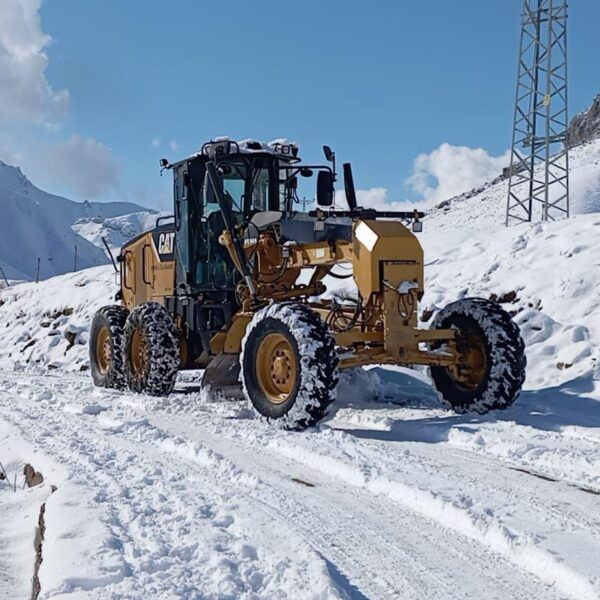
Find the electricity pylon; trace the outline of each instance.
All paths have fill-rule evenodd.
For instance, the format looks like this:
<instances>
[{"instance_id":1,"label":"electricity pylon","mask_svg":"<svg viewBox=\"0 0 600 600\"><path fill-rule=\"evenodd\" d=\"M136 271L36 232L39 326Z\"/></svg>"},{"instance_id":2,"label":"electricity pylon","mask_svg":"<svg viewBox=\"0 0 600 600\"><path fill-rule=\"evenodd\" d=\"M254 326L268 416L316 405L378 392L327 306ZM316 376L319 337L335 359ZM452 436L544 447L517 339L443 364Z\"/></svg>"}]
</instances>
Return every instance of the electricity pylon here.
<instances>
[{"instance_id":1,"label":"electricity pylon","mask_svg":"<svg viewBox=\"0 0 600 600\"><path fill-rule=\"evenodd\" d=\"M569 187L567 131L568 127L567 64L567 3L562 0L524 0L522 18L516 95L511 152L511 163L508 169L509 181L506 221L507 225L514 221L553 220L569 216Z\"/></svg>"}]
</instances>

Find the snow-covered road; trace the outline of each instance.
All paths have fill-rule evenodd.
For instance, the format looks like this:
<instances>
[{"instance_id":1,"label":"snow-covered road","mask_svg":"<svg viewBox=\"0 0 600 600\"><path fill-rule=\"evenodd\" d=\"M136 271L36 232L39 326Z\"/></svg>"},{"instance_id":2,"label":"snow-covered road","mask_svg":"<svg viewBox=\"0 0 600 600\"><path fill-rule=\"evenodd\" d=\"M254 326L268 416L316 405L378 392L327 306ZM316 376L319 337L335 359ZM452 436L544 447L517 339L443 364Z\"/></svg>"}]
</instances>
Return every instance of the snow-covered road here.
<instances>
[{"instance_id":1,"label":"snow-covered road","mask_svg":"<svg viewBox=\"0 0 600 600\"><path fill-rule=\"evenodd\" d=\"M318 428L301 433L281 432L255 420L242 404L204 404L195 388L194 374L186 374L171 398L161 399L93 388L88 375L0 373L0 459L9 471L28 461L46 477L43 487L10 494L0 486L0 508L20 502L37 508L46 500L43 560L40 570L41 598L473 598L590 598L600 598L600 402L567 387L545 392L526 392L511 410L482 417L458 416L437 407L427 382L398 370L377 369L344 378L331 418ZM29 597L34 558L32 534L30 561L15 551L15 530L0 529L0 575L11 598Z\"/></svg>"}]
</instances>

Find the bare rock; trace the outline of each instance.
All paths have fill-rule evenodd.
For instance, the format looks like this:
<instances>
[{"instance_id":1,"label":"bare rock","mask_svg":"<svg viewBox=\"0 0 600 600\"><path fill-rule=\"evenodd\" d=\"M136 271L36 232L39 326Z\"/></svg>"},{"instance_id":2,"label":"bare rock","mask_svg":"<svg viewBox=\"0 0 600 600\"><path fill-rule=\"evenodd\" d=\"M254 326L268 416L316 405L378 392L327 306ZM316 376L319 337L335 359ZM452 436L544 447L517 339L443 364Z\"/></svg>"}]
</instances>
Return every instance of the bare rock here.
<instances>
[{"instance_id":1,"label":"bare rock","mask_svg":"<svg viewBox=\"0 0 600 600\"><path fill-rule=\"evenodd\" d=\"M44 477L40 472L36 472L34 468L30 464L26 464L24 468L23 472L27 486L31 488L32 487L39 485L44 481Z\"/></svg>"}]
</instances>

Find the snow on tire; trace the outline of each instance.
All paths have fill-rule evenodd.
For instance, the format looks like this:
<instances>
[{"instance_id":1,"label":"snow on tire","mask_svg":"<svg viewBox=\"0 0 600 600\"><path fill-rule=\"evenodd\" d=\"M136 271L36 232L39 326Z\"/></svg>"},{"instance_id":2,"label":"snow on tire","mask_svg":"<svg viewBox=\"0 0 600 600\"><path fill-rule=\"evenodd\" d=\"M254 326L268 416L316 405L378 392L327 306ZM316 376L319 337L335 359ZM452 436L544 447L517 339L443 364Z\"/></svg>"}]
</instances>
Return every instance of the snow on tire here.
<instances>
[{"instance_id":1,"label":"snow on tire","mask_svg":"<svg viewBox=\"0 0 600 600\"><path fill-rule=\"evenodd\" d=\"M315 424L324 417L330 404L335 400L338 377L338 358L335 348L335 343L326 325L318 314L305 305L294 303L274 303L257 312L248 326L243 340L240 358L243 393L250 406L259 417L288 430L300 430Z\"/></svg>"},{"instance_id":2,"label":"snow on tire","mask_svg":"<svg viewBox=\"0 0 600 600\"><path fill-rule=\"evenodd\" d=\"M100 308L95 314L90 328L89 347L90 368L93 380L96 386L109 388L124 389L126 385L123 362L122 345L124 327L129 311L121 305L110 305Z\"/></svg>"},{"instance_id":3,"label":"snow on tire","mask_svg":"<svg viewBox=\"0 0 600 600\"><path fill-rule=\"evenodd\" d=\"M430 374L433 385L441 400L458 412L474 411L480 414L509 407L518 397L525 379L526 360L524 343L518 327L509 314L496 303L484 299L468 298L450 304L438 312L432 324L433 329L457 329L457 347L463 358L466 366L463 370L443 367L430 367ZM469 377L469 369L474 373L476 377Z\"/></svg>"},{"instance_id":4,"label":"snow on tire","mask_svg":"<svg viewBox=\"0 0 600 600\"><path fill-rule=\"evenodd\" d=\"M180 356L178 338L174 322L169 312L160 304L153 302L138 305L128 317L125 327L123 342L123 347L126 379L130 389L136 392L144 392L151 395L160 396L169 394L173 389L180 363Z\"/></svg>"}]
</instances>

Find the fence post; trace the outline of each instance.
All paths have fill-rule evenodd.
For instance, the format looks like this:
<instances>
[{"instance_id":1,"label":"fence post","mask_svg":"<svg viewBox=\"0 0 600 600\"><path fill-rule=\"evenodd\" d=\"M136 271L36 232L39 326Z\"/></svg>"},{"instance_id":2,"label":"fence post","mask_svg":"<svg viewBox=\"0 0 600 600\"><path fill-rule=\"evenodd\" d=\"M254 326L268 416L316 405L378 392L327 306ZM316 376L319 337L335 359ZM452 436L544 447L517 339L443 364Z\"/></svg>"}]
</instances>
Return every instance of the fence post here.
<instances>
[{"instance_id":1,"label":"fence post","mask_svg":"<svg viewBox=\"0 0 600 600\"><path fill-rule=\"evenodd\" d=\"M4 271L2 267L0 265L0 272L5 282L7 287L10 287L10 283L9 283Z\"/></svg>"},{"instance_id":2,"label":"fence post","mask_svg":"<svg viewBox=\"0 0 600 600\"><path fill-rule=\"evenodd\" d=\"M37 283L39 283L40 265L41 258L39 256L37 259L36 282Z\"/></svg>"}]
</instances>

